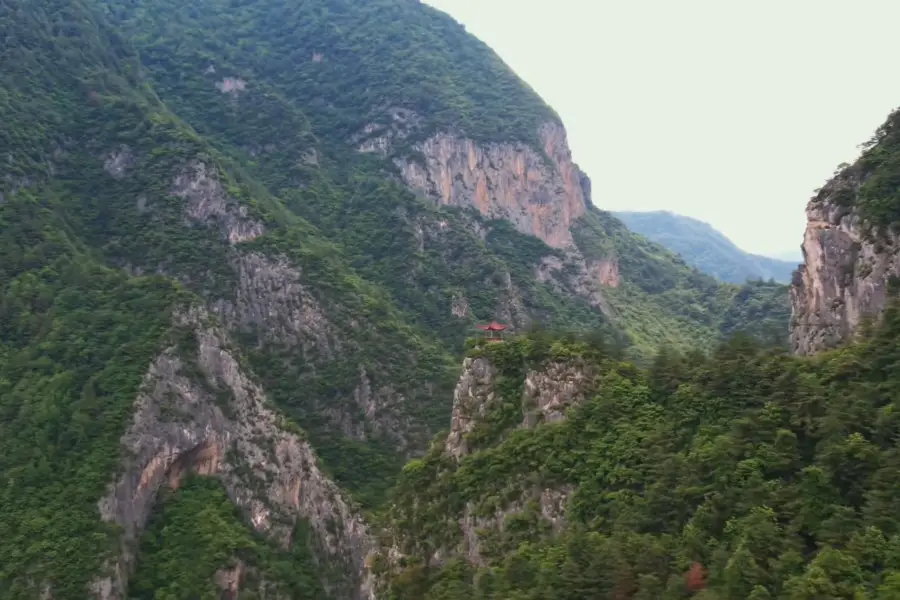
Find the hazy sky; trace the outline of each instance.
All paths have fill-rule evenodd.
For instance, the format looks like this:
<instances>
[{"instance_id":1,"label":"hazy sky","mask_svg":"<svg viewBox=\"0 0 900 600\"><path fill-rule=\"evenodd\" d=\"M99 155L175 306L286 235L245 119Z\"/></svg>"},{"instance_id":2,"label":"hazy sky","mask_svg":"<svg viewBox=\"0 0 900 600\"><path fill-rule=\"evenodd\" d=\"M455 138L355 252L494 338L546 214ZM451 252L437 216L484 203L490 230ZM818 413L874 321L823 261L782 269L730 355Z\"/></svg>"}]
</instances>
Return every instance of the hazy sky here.
<instances>
[{"instance_id":1,"label":"hazy sky","mask_svg":"<svg viewBox=\"0 0 900 600\"><path fill-rule=\"evenodd\" d=\"M450 14L488 44L563 117L575 160L592 179L594 204L609 210L670 210L708 221L745 250L771 255L798 249L803 237L805 203L843 161L852 162L859 154L858 148L900 103L899 37L900 0L757 0L753 2L711 0L425 0Z\"/></svg>"}]
</instances>

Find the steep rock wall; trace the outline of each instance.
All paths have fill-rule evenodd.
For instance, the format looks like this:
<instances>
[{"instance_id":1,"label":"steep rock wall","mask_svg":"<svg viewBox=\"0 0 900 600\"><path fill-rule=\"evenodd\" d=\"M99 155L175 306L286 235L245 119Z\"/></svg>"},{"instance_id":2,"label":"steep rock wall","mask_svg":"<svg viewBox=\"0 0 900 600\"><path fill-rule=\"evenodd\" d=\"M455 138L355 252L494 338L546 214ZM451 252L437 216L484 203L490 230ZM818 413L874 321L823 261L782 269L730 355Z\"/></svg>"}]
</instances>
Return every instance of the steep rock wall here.
<instances>
[{"instance_id":1,"label":"steep rock wall","mask_svg":"<svg viewBox=\"0 0 900 600\"><path fill-rule=\"evenodd\" d=\"M126 458L119 476L98 506L103 519L122 527L119 560L93 582L92 591L99 600L123 599L134 559L133 550L162 485L177 487L187 471L221 478L233 502L243 510L254 528L285 546L290 545L293 526L298 518L307 519L315 533L321 555L327 560L344 566L354 579L350 583L327 581L326 585L344 597L373 598L372 578L364 564L373 544L366 525L343 497L338 487L319 470L313 450L268 406L263 389L242 371L225 332L211 323L205 310L194 308L175 317L196 341L167 349L148 368L130 428L121 439Z\"/></svg>"},{"instance_id":2,"label":"steep rock wall","mask_svg":"<svg viewBox=\"0 0 900 600\"><path fill-rule=\"evenodd\" d=\"M886 304L888 283L891 278L900 275L900 239L895 235L880 233L867 236L867 229L857 213L838 198L854 197L864 180L850 167L831 181L809 203L806 210L808 220L803 241L804 263L794 274L790 290L792 309L790 339L795 354L807 355L832 347L852 337L865 317L878 318Z\"/></svg>"},{"instance_id":3,"label":"steep rock wall","mask_svg":"<svg viewBox=\"0 0 900 600\"><path fill-rule=\"evenodd\" d=\"M286 353L297 351L302 355L301 363L310 365L339 360L353 343L343 338L333 325L331 319L341 306L325 306L315 297L300 268L284 256L270 256L257 251L248 251L240 244L254 240L266 233L264 225L251 214L250 209L230 195L218 168L199 159L185 164L171 184L171 193L184 200L185 221L216 228L231 247L229 262L235 273L235 286L231 293L210 298L210 307L233 334L249 334L255 337L260 348ZM402 392L385 385L373 385L373 374L362 369L355 393L341 407L331 403L316 408L347 436L359 440L365 440L367 426L392 440L400 451L407 451L410 445L422 441L412 437L410 419L402 413L407 400ZM127 164L130 150L119 148L106 159L113 171L116 165ZM358 411L344 410L356 403Z\"/></svg>"},{"instance_id":4,"label":"steep rock wall","mask_svg":"<svg viewBox=\"0 0 900 600\"><path fill-rule=\"evenodd\" d=\"M555 422L564 419L567 408L582 402L594 379L594 370L592 366L576 358L569 361L550 361L535 369L529 369L525 375L521 400L523 417L520 427L533 427L542 422ZM454 392L450 431L445 442L445 452L458 459L470 453L466 437L474 428L500 401L495 388L498 372L487 357L468 358L464 360L462 372Z\"/></svg>"},{"instance_id":5,"label":"steep rock wall","mask_svg":"<svg viewBox=\"0 0 900 600\"><path fill-rule=\"evenodd\" d=\"M407 186L443 205L475 208L485 217L509 220L520 232L538 237L554 248L568 247L574 244L569 229L573 222L585 213L589 201L590 183L572 160L565 130L561 124L549 121L537 130L541 145L538 149L522 143L482 143L450 133L440 132L413 147L418 158L402 157L394 159ZM357 146L360 151L390 155L393 142L404 139L409 122L396 120L394 126L383 132L373 135L378 129L374 124L361 133L367 138Z\"/></svg>"},{"instance_id":6,"label":"steep rock wall","mask_svg":"<svg viewBox=\"0 0 900 600\"><path fill-rule=\"evenodd\" d=\"M523 478L515 493L502 499L492 496L472 499L455 518L458 530L430 552L431 565L439 565L454 557L464 557L470 564L485 565L492 561L490 550L498 539L502 538L511 517L527 517L542 535L556 535L564 528L566 508L575 488L569 484L552 487L536 486ZM511 429L529 428L565 419L567 409L584 401L596 383L596 367L578 358L551 360L525 372L521 394L522 420ZM443 453L452 459L446 465L462 464L468 454L476 451L469 447L467 435L502 402L498 385L502 375L488 357L466 357L454 395L450 432L444 442ZM396 569L403 561L403 540L389 536L393 545L381 550L382 557ZM448 532L455 527L447 522Z\"/></svg>"},{"instance_id":7,"label":"steep rock wall","mask_svg":"<svg viewBox=\"0 0 900 600\"><path fill-rule=\"evenodd\" d=\"M569 229L573 221L585 213L587 200L582 185L582 174L572 161L565 131L561 125L550 123L540 128L539 133L543 146L543 154L524 144L479 144L470 139L440 132L415 148L424 156L424 164L413 160L397 161L403 178L411 188L421 191L442 205L473 207L486 217L507 219L520 231L538 237L554 248L573 245Z\"/></svg>"}]
</instances>

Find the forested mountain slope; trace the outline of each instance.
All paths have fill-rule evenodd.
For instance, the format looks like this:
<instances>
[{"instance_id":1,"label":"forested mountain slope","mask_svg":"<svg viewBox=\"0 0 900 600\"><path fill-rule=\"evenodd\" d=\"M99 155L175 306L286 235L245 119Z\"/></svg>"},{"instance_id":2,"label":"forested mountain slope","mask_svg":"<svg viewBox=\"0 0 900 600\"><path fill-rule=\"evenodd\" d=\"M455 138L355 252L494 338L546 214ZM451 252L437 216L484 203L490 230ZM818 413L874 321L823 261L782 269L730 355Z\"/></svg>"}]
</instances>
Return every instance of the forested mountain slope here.
<instances>
[{"instance_id":1,"label":"forested mountain slope","mask_svg":"<svg viewBox=\"0 0 900 600\"><path fill-rule=\"evenodd\" d=\"M579 341L532 336L473 349L459 382L450 430L436 440L427 456L406 465L385 524L384 552L377 562L385 581L385 599L515 598L539 600L625 598L656 599L894 599L900 592L900 524L897 501L900 368L900 309L888 310L883 327L856 345L813 358L795 358L782 351L765 351L741 336L717 348L711 355L662 353L647 370L638 368L603 348Z\"/></svg>"},{"instance_id":2,"label":"forested mountain slope","mask_svg":"<svg viewBox=\"0 0 900 600\"><path fill-rule=\"evenodd\" d=\"M368 514L379 509L404 462L420 454L449 419L463 343L475 322L499 318L521 331L530 325L595 333L642 361L659 345L708 347L735 329L782 341L788 310L782 288L765 284L722 286L591 205L589 182L572 161L559 118L489 50L446 16L413 0L222 1L0 0L3 65L0 82L0 409L0 598L208 597L240 589L241 597L371 598L375 583L371 568L376 546Z\"/></svg>"},{"instance_id":3,"label":"forested mountain slope","mask_svg":"<svg viewBox=\"0 0 900 600\"><path fill-rule=\"evenodd\" d=\"M613 213L632 230L660 244L683 257L687 263L720 280L739 284L749 280L773 280L780 283L788 284L798 263L748 253L735 246L733 242L707 223L688 217L665 211L631 212L618 211Z\"/></svg>"},{"instance_id":4,"label":"forested mountain slope","mask_svg":"<svg viewBox=\"0 0 900 600\"><path fill-rule=\"evenodd\" d=\"M147 6L115 1L103 3L112 19L130 34L161 97L199 132L211 139L268 190L346 249L355 269L369 280L383 285L406 313L457 349L466 333L458 324L497 317L520 327L536 319L551 328L596 328L608 320L626 333L626 341L647 350L662 342L683 346L717 340L725 313L745 310L733 300L747 295L696 275L683 262L661 248L642 244L622 230L610 236L609 218L592 209L589 180L572 161L559 118L487 48L446 15L416 2L397 0L312 2L297 4L260 0L225 10L213 0L190 4L158 0ZM753 287L750 294L772 320L787 320L787 294ZM622 261L646 266L619 274ZM665 292L670 296L659 303L653 297ZM658 279L647 290L646 276ZM773 293L784 299L773 304Z\"/></svg>"}]
</instances>

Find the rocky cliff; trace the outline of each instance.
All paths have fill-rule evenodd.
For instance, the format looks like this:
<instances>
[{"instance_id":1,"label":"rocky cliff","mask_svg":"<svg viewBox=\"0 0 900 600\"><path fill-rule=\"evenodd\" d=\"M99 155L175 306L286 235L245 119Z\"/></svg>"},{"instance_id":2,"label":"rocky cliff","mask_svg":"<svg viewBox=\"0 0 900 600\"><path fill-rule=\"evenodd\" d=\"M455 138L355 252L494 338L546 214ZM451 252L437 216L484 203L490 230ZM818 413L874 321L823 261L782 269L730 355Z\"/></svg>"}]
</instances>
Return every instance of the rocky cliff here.
<instances>
[{"instance_id":1,"label":"rocky cliff","mask_svg":"<svg viewBox=\"0 0 900 600\"><path fill-rule=\"evenodd\" d=\"M187 472L221 478L232 501L243 510L254 528L286 548L292 544L291 533L297 518L307 520L314 531L323 560L335 562L349 577L349 581L326 581L327 589L337 597L373 598L372 581L364 562L373 545L364 521L355 513L337 486L320 471L314 451L269 404L261 387L241 369L225 331L215 325L203 309L192 309L177 316L177 326L183 329L186 343L168 348L151 363L136 402L131 426L121 440L128 456L117 480L98 506L103 519L121 527L120 552L116 562L107 566L109 573L95 580L91 587L98 600L123 599L134 562L133 550L162 485L176 489Z\"/></svg>"},{"instance_id":2,"label":"rocky cliff","mask_svg":"<svg viewBox=\"0 0 900 600\"><path fill-rule=\"evenodd\" d=\"M478 426L490 420L492 411L501 410L504 404L511 404L521 412L522 418L514 427L533 427L544 422L556 422L564 419L567 409L580 403L593 382L595 370L592 365L576 359L550 361L526 370L518 397L503 397L503 391L497 389L498 379L504 377L487 357L469 358L464 359L461 376L454 392L450 430L445 442L445 452L458 459L472 452L468 437Z\"/></svg>"},{"instance_id":3,"label":"rocky cliff","mask_svg":"<svg viewBox=\"0 0 900 600\"><path fill-rule=\"evenodd\" d=\"M464 473L470 460L478 461L514 432L563 422L569 409L580 406L597 387L598 364L575 354L520 362L518 357L523 347L519 340L506 347L496 346L485 348L483 355L465 358L455 394L449 433L422 461L416 461L405 471L408 477L435 477L449 479ZM428 500L428 490L417 485L406 490L404 481L393 515L394 523L388 534L391 544L382 550L382 563L395 571L409 553L426 553L433 565L443 565L460 556L471 565L485 566L495 559L498 545L524 523L534 535L554 535L564 528L567 505L576 488L568 484L536 485L526 477L516 481L500 495L477 495L457 505L438 496ZM410 539L419 535L416 523L431 512L450 510L447 519L428 547L409 545ZM405 493L419 497L410 505L404 505Z\"/></svg>"},{"instance_id":4,"label":"rocky cliff","mask_svg":"<svg viewBox=\"0 0 900 600\"><path fill-rule=\"evenodd\" d=\"M253 593L241 583L258 575L292 588L295 597L324 596L298 580L323 579L336 598L367 596L367 531L358 509L379 510L408 458L422 457L453 413L455 442L439 456L457 465L519 432L555 428L592 374L567 361L510 369L501 359L483 370L486 400L473 362L470 389L460 382L455 409L450 399L461 348L477 322L498 318L518 328L537 320L550 329L587 330L613 338L654 312L635 300L672 291L681 340L703 343L717 335L707 309L718 292L657 247L633 249L635 238L590 205L590 184L573 163L558 116L492 52L446 15L409 0L252 0L223 9L220 1L12 0L0 24L0 37L14 41L0 71L0 147L0 378L0 598L83 600L89 588L102 598L186 593L193 597ZM458 510L454 525L521 506L557 513L565 488L516 484L519 497ZM673 330L670 320L646 328L647 347ZM297 550L307 522L319 560ZM263 545L253 557L237 551L248 538Z\"/></svg>"},{"instance_id":5,"label":"rocky cliff","mask_svg":"<svg viewBox=\"0 0 900 600\"><path fill-rule=\"evenodd\" d=\"M537 237L556 249L571 246L573 242L570 229L575 220L584 215L590 202L590 181L573 162L564 127L556 122L546 122L535 131L536 147L523 143L482 143L466 137L444 132L438 133L412 146L412 156L395 156L394 161L407 185L440 205L475 208L486 218L508 220L520 232ZM376 152L385 156L392 155L396 142L405 139L416 125L409 113L394 111L392 125L385 127L369 124L357 138L360 152Z\"/></svg>"},{"instance_id":6,"label":"rocky cliff","mask_svg":"<svg viewBox=\"0 0 900 600\"><path fill-rule=\"evenodd\" d=\"M790 291L792 307L790 335L793 352L802 355L808 355L837 345L853 337L865 319L879 319L886 305L890 280L900 274L900 238L888 228L873 227L858 204L858 199L871 173L865 169L861 162L846 168L829 181L809 203L806 210L808 220L802 244L804 262L794 274Z\"/></svg>"}]
</instances>

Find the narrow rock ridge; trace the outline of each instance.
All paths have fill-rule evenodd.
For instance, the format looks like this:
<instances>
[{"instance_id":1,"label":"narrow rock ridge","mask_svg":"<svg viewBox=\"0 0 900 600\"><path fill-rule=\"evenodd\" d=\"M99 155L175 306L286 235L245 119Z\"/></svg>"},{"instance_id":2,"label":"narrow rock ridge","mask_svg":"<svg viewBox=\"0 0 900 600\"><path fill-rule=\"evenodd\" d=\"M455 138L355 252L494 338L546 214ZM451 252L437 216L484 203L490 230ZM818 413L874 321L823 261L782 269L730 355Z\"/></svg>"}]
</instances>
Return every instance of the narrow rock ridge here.
<instances>
[{"instance_id":1,"label":"narrow rock ridge","mask_svg":"<svg viewBox=\"0 0 900 600\"><path fill-rule=\"evenodd\" d=\"M474 358L468 357L464 359L462 373L454 391L450 430L445 442L445 452L458 459L470 452L466 440L466 435L472 431L476 423L486 415L489 408L494 403L495 395L494 386L497 373L487 358L482 357Z\"/></svg>"},{"instance_id":2,"label":"narrow rock ridge","mask_svg":"<svg viewBox=\"0 0 900 600\"><path fill-rule=\"evenodd\" d=\"M429 558L431 565L442 565L454 557L464 557L470 564L482 566L490 562L483 549L486 539L504 532L508 517L537 510L540 526L549 535L558 535L565 526L565 513L575 488L569 484L552 487L537 486L522 480L518 496L498 502L498 498L484 498L468 502L458 520L460 541L434 549ZM528 428L565 419L567 409L583 402L596 383L596 367L578 358L546 362L535 369L527 370L523 384L522 399L523 419L517 428ZM450 431L444 442L443 452L459 462L471 452L465 437L497 404L500 399L495 389L499 373L487 357L466 357L454 395ZM378 552L389 569L400 569L404 559L401 541L387 531L390 541Z\"/></svg>"},{"instance_id":3,"label":"narrow rock ridge","mask_svg":"<svg viewBox=\"0 0 900 600\"><path fill-rule=\"evenodd\" d=\"M854 167L850 167L831 180L807 206L807 224L803 241L804 262L794 274L790 290L792 309L790 336L793 351L799 355L808 355L833 347L853 337L864 318L879 318L887 300L888 283L891 278L900 275L900 239L895 235L882 232L874 236L867 236L865 225L854 210L839 202L838 198L855 197L863 181Z\"/></svg>"},{"instance_id":4,"label":"narrow rock ridge","mask_svg":"<svg viewBox=\"0 0 900 600\"><path fill-rule=\"evenodd\" d=\"M119 478L98 505L102 518L122 527L119 558L91 585L94 596L102 600L123 599L134 560L135 544L150 514L161 485L178 486L184 473L191 471L220 478L233 502L243 510L253 527L287 548L297 518L307 519L315 534L320 554L328 560L344 565L355 578L342 597L374 600L373 578L366 567L366 558L374 546L366 524L343 497L338 487L319 470L314 452L267 403L263 390L241 370L224 330L214 325L204 309L193 308L176 316L177 326L188 329L196 339L196 347L189 351L183 347L171 347L159 355L150 366L136 402L132 425L122 438L125 458ZM345 589L342 582L326 581L328 588L334 591Z\"/></svg>"},{"instance_id":5,"label":"narrow rock ridge","mask_svg":"<svg viewBox=\"0 0 900 600\"><path fill-rule=\"evenodd\" d=\"M589 201L589 181L572 160L564 126L555 122L548 122L537 129L542 148L533 148L523 143L478 143L471 139L444 132L438 133L412 148L419 158L393 158L407 186L443 205L475 208L487 218L509 220L520 232L538 237L554 248L573 246L570 228L574 221L585 214ZM391 155L393 143L405 138L408 132L407 121L395 123L384 130L376 124L369 124L356 139L369 135L357 148L363 152L376 152L386 156Z\"/></svg>"}]
</instances>

